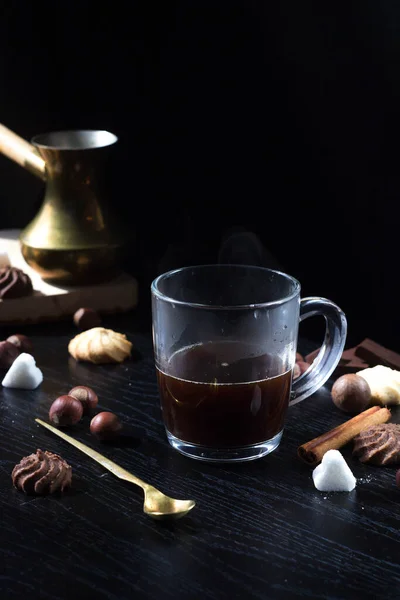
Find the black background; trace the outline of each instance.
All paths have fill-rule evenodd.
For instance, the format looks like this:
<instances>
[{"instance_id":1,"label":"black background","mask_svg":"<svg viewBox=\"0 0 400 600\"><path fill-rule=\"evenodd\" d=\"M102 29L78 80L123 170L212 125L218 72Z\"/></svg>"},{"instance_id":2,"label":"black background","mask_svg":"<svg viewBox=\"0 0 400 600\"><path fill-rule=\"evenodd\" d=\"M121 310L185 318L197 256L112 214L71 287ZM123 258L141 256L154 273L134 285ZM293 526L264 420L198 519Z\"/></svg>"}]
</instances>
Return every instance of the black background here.
<instances>
[{"instance_id":1,"label":"black background","mask_svg":"<svg viewBox=\"0 0 400 600\"><path fill-rule=\"evenodd\" d=\"M150 280L160 271L184 264L219 261L223 247L225 260L278 265L301 280L304 295L324 295L339 303L348 316L350 342L367 336L400 351L398 281L399 228L398 211L398 114L400 106L400 8L391 0L330 3L288 1L180 1L176 2L82 3L42 4L24 2L2 3L0 11L0 122L29 140L36 133L65 128L109 129L120 136L111 172L113 203L122 219L132 225L132 244L126 265L139 278L145 303ZM41 181L0 155L0 227L23 227L37 211L44 190ZM237 236L226 246L225 240L234 233L247 232L246 244ZM263 250L255 248L252 234L257 236Z\"/></svg>"}]
</instances>

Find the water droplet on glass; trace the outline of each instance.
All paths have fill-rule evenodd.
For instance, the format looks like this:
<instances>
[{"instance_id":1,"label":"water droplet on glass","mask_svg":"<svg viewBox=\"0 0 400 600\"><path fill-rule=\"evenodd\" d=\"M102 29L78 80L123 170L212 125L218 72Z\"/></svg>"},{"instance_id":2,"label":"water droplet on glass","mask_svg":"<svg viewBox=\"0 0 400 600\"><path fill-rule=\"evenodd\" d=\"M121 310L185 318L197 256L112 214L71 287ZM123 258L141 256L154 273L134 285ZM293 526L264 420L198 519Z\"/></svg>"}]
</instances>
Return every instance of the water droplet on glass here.
<instances>
[{"instance_id":1,"label":"water droplet on glass","mask_svg":"<svg viewBox=\"0 0 400 600\"><path fill-rule=\"evenodd\" d=\"M254 314L254 318L257 319L259 318L259 311L257 310L255 310L253 314Z\"/></svg>"},{"instance_id":2,"label":"water droplet on glass","mask_svg":"<svg viewBox=\"0 0 400 600\"><path fill-rule=\"evenodd\" d=\"M284 325L284 329L287 329L287 325Z\"/></svg>"}]
</instances>

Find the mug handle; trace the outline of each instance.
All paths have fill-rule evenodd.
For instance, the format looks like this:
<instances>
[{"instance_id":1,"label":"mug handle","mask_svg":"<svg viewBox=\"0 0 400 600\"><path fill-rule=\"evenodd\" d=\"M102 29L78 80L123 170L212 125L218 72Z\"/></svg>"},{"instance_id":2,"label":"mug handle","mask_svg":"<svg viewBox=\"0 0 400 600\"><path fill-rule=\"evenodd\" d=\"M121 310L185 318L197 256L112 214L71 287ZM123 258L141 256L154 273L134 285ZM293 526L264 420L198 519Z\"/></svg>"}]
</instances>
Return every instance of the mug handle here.
<instances>
[{"instance_id":1,"label":"mug handle","mask_svg":"<svg viewBox=\"0 0 400 600\"><path fill-rule=\"evenodd\" d=\"M319 297L308 297L300 300L300 322L307 318L317 315L322 315L325 319L326 327L324 341L319 353L308 370L299 377L293 381L292 386L291 398L289 403L289 407L303 400L315 392L326 382L333 372L337 365L341 357L346 340L347 332L347 321L344 313L338 306L328 299Z\"/></svg>"}]
</instances>

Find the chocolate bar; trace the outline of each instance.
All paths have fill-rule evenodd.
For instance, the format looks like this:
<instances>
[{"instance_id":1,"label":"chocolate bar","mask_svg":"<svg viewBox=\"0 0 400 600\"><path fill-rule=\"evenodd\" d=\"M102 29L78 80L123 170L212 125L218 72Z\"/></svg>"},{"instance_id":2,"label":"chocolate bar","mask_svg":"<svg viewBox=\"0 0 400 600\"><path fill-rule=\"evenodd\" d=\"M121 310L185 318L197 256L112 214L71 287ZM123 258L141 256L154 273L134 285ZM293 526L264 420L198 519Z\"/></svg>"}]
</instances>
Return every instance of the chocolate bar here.
<instances>
[{"instance_id":1,"label":"chocolate bar","mask_svg":"<svg viewBox=\"0 0 400 600\"><path fill-rule=\"evenodd\" d=\"M355 352L356 348L354 347L343 351L340 361L342 363L346 363L351 361L356 357ZM305 358L305 362L307 362L311 364L315 359L317 356L320 350L320 348L319 348L308 354Z\"/></svg>"},{"instance_id":2,"label":"chocolate bar","mask_svg":"<svg viewBox=\"0 0 400 600\"><path fill-rule=\"evenodd\" d=\"M340 376L349 373L355 373L370 366L368 362L365 361L356 355L357 347L353 347L345 350L342 355L338 364L334 372L334 376ZM321 348L319 348L309 354L305 358L306 362L311 364L317 356Z\"/></svg>"},{"instance_id":3,"label":"chocolate bar","mask_svg":"<svg viewBox=\"0 0 400 600\"><path fill-rule=\"evenodd\" d=\"M358 357L355 357L350 360L340 360L334 372L335 376L339 376L350 373L355 373L364 369L368 368L370 365Z\"/></svg>"},{"instance_id":4,"label":"chocolate bar","mask_svg":"<svg viewBox=\"0 0 400 600\"><path fill-rule=\"evenodd\" d=\"M339 362L334 372L334 376L340 376L349 373L355 373L364 369L378 365L388 366L396 370L400 370L400 354L387 349L367 337L361 343L354 347L347 349L343 352ZM312 364L321 349L319 348L305 356L305 362Z\"/></svg>"},{"instance_id":5,"label":"chocolate bar","mask_svg":"<svg viewBox=\"0 0 400 600\"><path fill-rule=\"evenodd\" d=\"M343 351L342 355L340 360L344 362L348 362L352 361L355 357L356 356L355 351L356 351L356 347L354 347Z\"/></svg>"},{"instance_id":6,"label":"chocolate bar","mask_svg":"<svg viewBox=\"0 0 400 600\"><path fill-rule=\"evenodd\" d=\"M369 364L356 355L357 347L353 347L348 349L343 352L340 360L334 372L336 376L339 376L350 373L355 373L359 371L369 367Z\"/></svg>"},{"instance_id":7,"label":"chocolate bar","mask_svg":"<svg viewBox=\"0 0 400 600\"><path fill-rule=\"evenodd\" d=\"M388 349L368 338L365 338L356 348L355 355L366 362L371 366L382 365L387 366L400 371L400 355L395 352Z\"/></svg>"}]
</instances>

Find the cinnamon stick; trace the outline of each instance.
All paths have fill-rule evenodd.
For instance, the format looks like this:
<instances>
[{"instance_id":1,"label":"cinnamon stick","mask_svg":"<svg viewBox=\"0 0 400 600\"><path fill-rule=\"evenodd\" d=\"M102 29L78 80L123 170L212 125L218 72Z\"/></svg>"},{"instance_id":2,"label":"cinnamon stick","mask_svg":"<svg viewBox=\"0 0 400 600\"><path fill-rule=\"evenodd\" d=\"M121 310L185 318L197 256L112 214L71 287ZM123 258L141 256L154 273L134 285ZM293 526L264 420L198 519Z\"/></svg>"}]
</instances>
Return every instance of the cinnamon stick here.
<instances>
[{"instance_id":1,"label":"cinnamon stick","mask_svg":"<svg viewBox=\"0 0 400 600\"><path fill-rule=\"evenodd\" d=\"M373 406L337 427L300 446L298 450L299 457L309 464L315 464L321 461L324 454L331 449L339 449L350 441L363 430L375 425L381 424L390 420L391 414L390 409Z\"/></svg>"}]
</instances>

